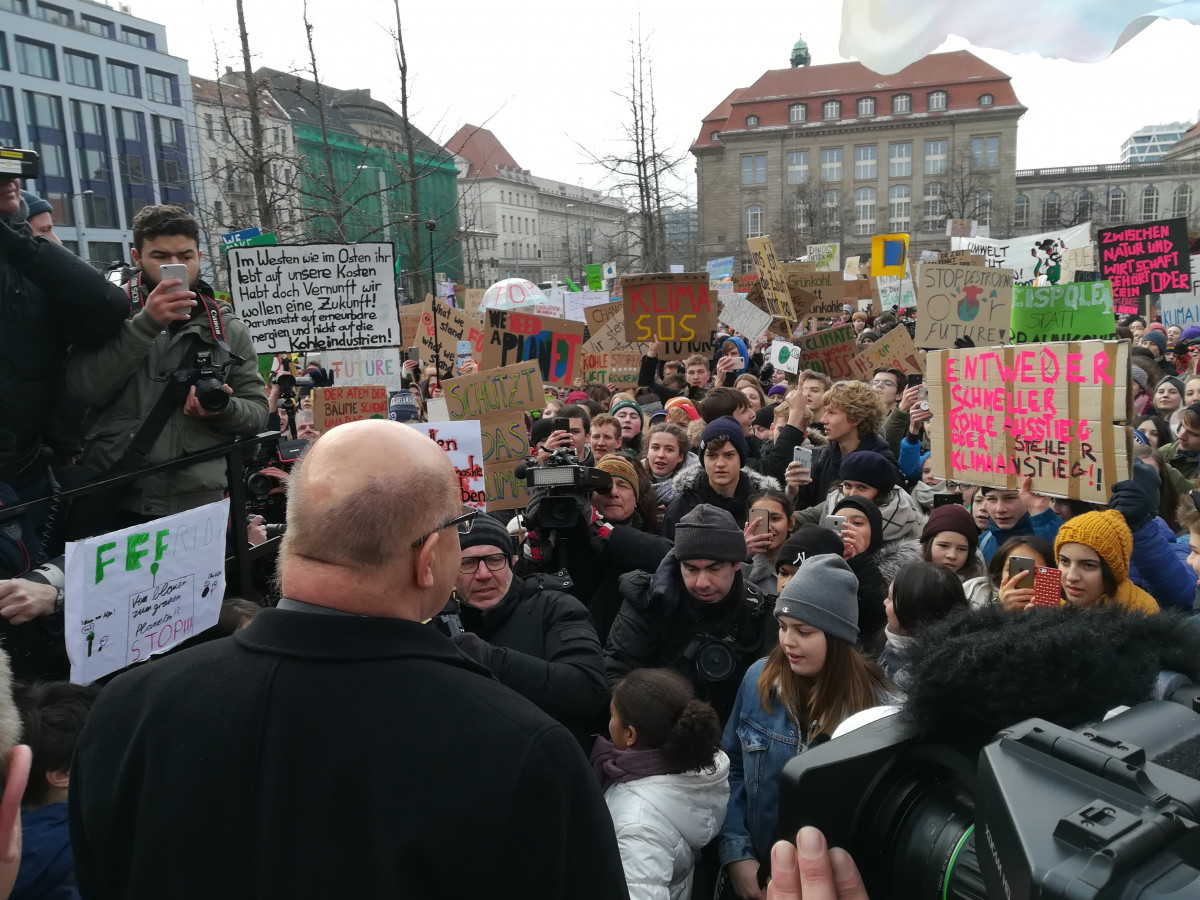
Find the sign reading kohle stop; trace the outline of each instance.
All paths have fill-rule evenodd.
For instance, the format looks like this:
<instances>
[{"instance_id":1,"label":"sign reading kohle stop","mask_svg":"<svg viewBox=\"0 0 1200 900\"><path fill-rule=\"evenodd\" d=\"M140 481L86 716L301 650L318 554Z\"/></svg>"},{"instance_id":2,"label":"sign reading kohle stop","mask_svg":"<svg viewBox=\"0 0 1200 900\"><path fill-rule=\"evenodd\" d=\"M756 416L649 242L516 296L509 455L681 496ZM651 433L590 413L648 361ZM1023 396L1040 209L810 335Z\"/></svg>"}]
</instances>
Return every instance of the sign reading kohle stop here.
<instances>
[{"instance_id":1,"label":"sign reading kohle stop","mask_svg":"<svg viewBox=\"0 0 1200 900\"><path fill-rule=\"evenodd\" d=\"M396 301L393 246L389 243L360 243L265 246L231 248L227 254L231 292L237 314L246 324L259 353L400 346L402 340Z\"/></svg>"}]
</instances>

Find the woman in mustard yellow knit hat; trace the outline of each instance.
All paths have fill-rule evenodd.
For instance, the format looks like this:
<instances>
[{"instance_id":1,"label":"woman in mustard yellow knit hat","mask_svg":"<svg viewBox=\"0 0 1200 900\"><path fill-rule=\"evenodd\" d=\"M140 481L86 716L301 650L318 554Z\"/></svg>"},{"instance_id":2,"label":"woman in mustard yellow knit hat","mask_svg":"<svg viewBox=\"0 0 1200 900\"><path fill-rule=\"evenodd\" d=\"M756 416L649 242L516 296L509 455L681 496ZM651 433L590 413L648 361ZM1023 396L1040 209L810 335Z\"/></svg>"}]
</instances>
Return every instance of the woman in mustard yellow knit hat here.
<instances>
[{"instance_id":1,"label":"woman in mustard yellow knit hat","mask_svg":"<svg viewBox=\"0 0 1200 900\"><path fill-rule=\"evenodd\" d=\"M1132 535L1121 513L1111 509L1087 513L1073 518L1061 525L1055 543L1055 552L1062 575L1063 595L1066 602L1079 607L1114 605L1149 614L1159 612L1159 606L1153 597L1130 581L1128 575L1133 546Z\"/></svg>"}]
</instances>

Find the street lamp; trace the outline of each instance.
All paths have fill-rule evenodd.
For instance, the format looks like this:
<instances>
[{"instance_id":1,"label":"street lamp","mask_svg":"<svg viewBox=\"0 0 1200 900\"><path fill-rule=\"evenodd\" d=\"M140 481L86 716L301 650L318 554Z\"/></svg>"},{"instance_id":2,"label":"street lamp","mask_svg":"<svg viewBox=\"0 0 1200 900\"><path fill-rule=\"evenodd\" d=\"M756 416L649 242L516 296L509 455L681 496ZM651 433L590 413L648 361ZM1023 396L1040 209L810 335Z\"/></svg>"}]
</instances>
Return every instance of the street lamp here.
<instances>
[{"instance_id":1,"label":"street lamp","mask_svg":"<svg viewBox=\"0 0 1200 900\"><path fill-rule=\"evenodd\" d=\"M430 270L430 285L432 297L435 359L434 363L435 369L439 374L439 381L441 377L440 362L440 353L439 324L437 320L437 306L434 251L434 233L438 227L438 222L434 219L425 220L425 226L429 234Z\"/></svg>"},{"instance_id":2,"label":"street lamp","mask_svg":"<svg viewBox=\"0 0 1200 900\"><path fill-rule=\"evenodd\" d=\"M79 259L90 261L85 234L85 224L83 215L82 196L94 196L94 190L88 189L81 192L68 192L71 199L72 210L75 215L77 247Z\"/></svg>"},{"instance_id":3,"label":"street lamp","mask_svg":"<svg viewBox=\"0 0 1200 900\"><path fill-rule=\"evenodd\" d=\"M389 219L386 195L386 186L384 170L380 167L364 165L358 165L357 170L375 170L378 174L379 193L381 206L381 213L383 224L383 231L385 238L388 243L392 243L392 239L391 224Z\"/></svg>"},{"instance_id":4,"label":"street lamp","mask_svg":"<svg viewBox=\"0 0 1200 900\"><path fill-rule=\"evenodd\" d=\"M567 203L565 207L567 211L566 216L566 232L567 254L568 278L573 272L571 245L570 220L571 212L576 206L572 203Z\"/></svg>"}]
</instances>

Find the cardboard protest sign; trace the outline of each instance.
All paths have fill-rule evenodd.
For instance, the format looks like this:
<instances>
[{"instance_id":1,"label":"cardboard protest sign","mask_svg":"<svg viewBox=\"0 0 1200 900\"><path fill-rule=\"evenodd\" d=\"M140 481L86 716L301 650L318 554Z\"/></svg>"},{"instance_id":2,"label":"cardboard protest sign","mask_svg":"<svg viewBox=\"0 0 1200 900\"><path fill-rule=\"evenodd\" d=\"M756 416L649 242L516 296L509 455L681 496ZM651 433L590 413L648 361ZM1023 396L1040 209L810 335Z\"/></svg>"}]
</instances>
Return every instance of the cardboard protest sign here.
<instances>
[{"instance_id":1,"label":"cardboard protest sign","mask_svg":"<svg viewBox=\"0 0 1200 900\"><path fill-rule=\"evenodd\" d=\"M1114 301L1119 314L1135 314L1138 297L1149 294L1191 293L1189 239L1186 217L1181 217L1133 226L1097 229L1101 275L1112 283Z\"/></svg>"},{"instance_id":2,"label":"cardboard protest sign","mask_svg":"<svg viewBox=\"0 0 1200 900\"><path fill-rule=\"evenodd\" d=\"M225 588L225 555L229 502L228 498L177 514L66 545L65 567L64 638L71 669L71 682L86 685L101 677L165 651L217 624Z\"/></svg>"},{"instance_id":3,"label":"cardboard protest sign","mask_svg":"<svg viewBox=\"0 0 1200 900\"><path fill-rule=\"evenodd\" d=\"M1160 297L1158 303L1163 323L1167 327L1175 325L1185 328L1191 325L1200 325L1200 267L1197 256L1192 256L1190 261L1191 271L1191 291L1187 293L1177 293Z\"/></svg>"},{"instance_id":4,"label":"cardboard protest sign","mask_svg":"<svg viewBox=\"0 0 1200 900\"><path fill-rule=\"evenodd\" d=\"M852 325L848 324L807 334L800 338L799 343L801 348L803 365L808 368L823 372L834 380L856 377L851 361L856 352L856 336Z\"/></svg>"},{"instance_id":5,"label":"cardboard protest sign","mask_svg":"<svg viewBox=\"0 0 1200 900\"><path fill-rule=\"evenodd\" d=\"M1012 270L1016 284L1033 285L1036 278L1045 277L1053 284L1061 280L1061 271L1050 272L1058 265L1050 259L1048 251L1052 249L1057 256L1069 249L1091 244L1091 223L1087 222L1057 231L1010 238L1002 240L983 237L963 238L951 238L951 250L965 250L974 255L985 257L987 266Z\"/></svg>"},{"instance_id":6,"label":"cardboard protest sign","mask_svg":"<svg viewBox=\"0 0 1200 900\"><path fill-rule=\"evenodd\" d=\"M771 343L769 351L770 361L774 368L793 374L798 374L801 360L801 350L796 344L786 341L775 340Z\"/></svg>"},{"instance_id":7,"label":"cardboard protest sign","mask_svg":"<svg viewBox=\"0 0 1200 900\"><path fill-rule=\"evenodd\" d=\"M901 289L901 278L896 276L881 276L876 279L876 283L881 310L896 309L900 305Z\"/></svg>"},{"instance_id":8,"label":"cardboard protest sign","mask_svg":"<svg viewBox=\"0 0 1200 900\"><path fill-rule=\"evenodd\" d=\"M1013 292L1010 343L1031 343L1116 338L1116 325L1111 287L1108 281L1098 281L1093 283L1048 285L1040 287L1014 286Z\"/></svg>"},{"instance_id":9,"label":"cardboard protest sign","mask_svg":"<svg viewBox=\"0 0 1200 900\"><path fill-rule=\"evenodd\" d=\"M1014 273L1009 270L971 266L951 266L923 263L920 267L919 282L917 286L917 331L915 343L920 348L952 348L956 339L963 336L971 338L976 346L987 346L1002 343L1007 339L1011 314Z\"/></svg>"},{"instance_id":10,"label":"cardboard protest sign","mask_svg":"<svg viewBox=\"0 0 1200 900\"><path fill-rule=\"evenodd\" d=\"M470 341L473 347L472 356L478 360L483 347L484 333L482 326L474 320L466 318L462 312L428 295L425 302L416 307L419 311L415 332L407 346L418 346L422 363L432 363L440 350L438 369L443 373L450 372L456 361L457 342L461 340ZM435 315L437 319L437 329L436 344L434 323ZM405 307L407 317L410 307Z\"/></svg>"},{"instance_id":11,"label":"cardboard protest sign","mask_svg":"<svg viewBox=\"0 0 1200 900\"><path fill-rule=\"evenodd\" d=\"M582 376L585 382L621 385L627 387L636 387L640 370L641 354L635 350L624 350L616 349L605 351L593 351L588 349L589 344L585 344L581 356L582 361L581 366Z\"/></svg>"},{"instance_id":12,"label":"cardboard protest sign","mask_svg":"<svg viewBox=\"0 0 1200 900\"><path fill-rule=\"evenodd\" d=\"M485 336L480 368L487 369L501 368L525 360L537 360L544 383L569 386L579 371L579 351L584 335L584 324L570 320L502 310L486 310Z\"/></svg>"},{"instance_id":13,"label":"cardboard protest sign","mask_svg":"<svg viewBox=\"0 0 1200 900\"><path fill-rule=\"evenodd\" d=\"M630 341L643 342L657 339L672 342L684 342L695 345L693 352L703 352L703 345L711 346L712 332L717 328L718 312L715 300L709 289L708 273L669 273L625 276L623 298L625 335Z\"/></svg>"},{"instance_id":14,"label":"cardboard protest sign","mask_svg":"<svg viewBox=\"0 0 1200 900\"><path fill-rule=\"evenodd\" d=\"M358 386L368 384L382 384L390 392L401 390L403 370L400 351L394 348L384 348L376 350L350 350L322 354L321 363L332 375L337 386Z\"/></svg>"},{"instance_id":15,"label":"cardboard protest sign","mask_svg":"<svg viewBox=\"0 0 1200 900\"><path fill-rule=\"evenodd\" d=\"M588 291L599 291L603 290L603 267L599 264L587 264L585 270Z\"/></svg>"},{"instance_id":16,"label":"cardboard protest sign","mask_svg":"<svg viewBox=\"0 0 1200 900\"><path fill-rule=\"evenodd\" d=\"M848 281L858 279L861 267L860 262L861 257L856 255L846 259L843 271L843 279Z\"/></svg>"},{"instance_id":17,"label":"cardboard protest sign","mask_svg":"<svg viewBox=\"0 0 1200 900\"><path fill-rule=\"evenodd\" d=\"M871 269L870 274L875 277L884 276L902 277L907 270L909 235L905 233L874 235L872 241Z\"/></svg>"},{"instance_id":18,"label":"cardboard protest sign","mask_svg":"<svg viewBox=\"0 0 1200 900\"><path fill-rule=\"evenodd\" d=\"M816 271L835 272L840 271L841 267L840 254L840 243L835 242L830 243L808 244L806 254L810 263L814 265Z\"/></svg>"},{"instance_id":19,"label":"cardboard protest sign","mask_svg":"<svg viewBox=\"0 0 1200 900\"><path fill-rule=\"evenodd\" d=\"M869 380L877 369L890 367L898 369L906 374L922 374L925 369L924 363L907 329L903 326L897 326L888 331L884 336L851 359L851 364L855 371L855 376L861 380Z\"/></svg>"},{"instance_id":20,"label":"cardboard protest sign","mask_svg":"<svg viewBox=\"0 0 1200 900\"><path fill-rule=\"evenodd\" d=\"M401 346L407 347L412 346L418 346L418 336L421 326L421 317L426 305L422 303L401 305L399 312L399 318L402 335L402 341Z\"/></svg>"},{"instance_id":21,"label":"cardboard protest sign","mask_svg":"<svg viewBox=\"0 0 1200 900\"><path fill-rule=\"evenodd\" d=\"M480 423L474 420L460 421L411 422L407 424L433 440L446 453L454 467L460 487L461 504L483 511L487 511L483 463L484 459Z\"/></svg>"},{"instance_id":22,"label":"cardboard protest sign","mask_svg":"<svg viewBox=\"0 0 1200 900\"><path fill-rule=\"evenodd\" d=\"M532 492L513 471L531 455L524 414L545 406L544 389L537 362L528 361L498 369L449 380L444 384L448 418L453 421L475 420L480 423L487 509L493 511L525 507Z\"/></svg>"},{"instance_id":23,"label":"cardboard protest sign","mask_svg":"<svg viewBox=\"0 0 1200 900\"><path fill-rule=\"evenodd\" d=\"M933 473L941 478L1016 491L1028 475L1035 493L1106 504L1113 483L1131 478L1131 439L1126 424L1131 418L1129 342L1087 341L938 351L928 354L926 378L932 414Z\"/></svg>"},{"instance_id":24,"label":"cardboard protest sign","mask_svg":"<svg viewBox=\"0 0 1200 900\"><path fill-rule=\"evenodd\" d=\"M806 268L801 268L794 264L784 264L783 268L788 289L793 302L793 307L798 319L813 315L821 316L840 314L847 283L838 272L819 272Z\"/></svg>"},{"instance_id":25,"label":"cardboard protest sign","mask_svg":"<svg viewBox=\"0 0 1200 900\"><path fill-rule=\"evenodd\" d=\"M771 314L773 318L779 318L791 323L797 321L789 291L785 274L779 262L769 237L752 238L747 241L761 286L765 303L765 311Z\"/></svg>"},{"instance_id":26,"label":"cardboard protest sign","mask_svg":"<svg viewBox=\"0 0 1200 900\"><path fill-rule=\"evenodd\" d=\"M1086 279L1076 279L1076 273L1080 271L1097 271L1095 248L1091 243L1081 247L1067 248L1061 252L1061 271L1059 283L1069 283ZM1101 280L1098 278L1091 278L1085 280Z\"/></svg>"},{"instance_id":27,"label":"cardboard protest sign","mask_svg":"<svg viewBox=\"0 0 1200 900\"><path fill-rule=\"evenodd\" d=\"M395 293L394 248L390 243L360 243L344 245L332 244L287 245L231 248L227 255L231 290L239 317L246 323L258 353L270 353L292 350L314 350L398 346L402 340Z\"/></svg>"},{"instance_id":28,"label":"cardboard protest sign","mask_svg":"<svg viewBox=\"0 0 1200 900\"><path fill-rule=\"evenodd\" d=\"M946 224L946 235L949 237L976 237L978 230L978 224L976 220L960 219L947 219Z\"/></svg>"},{"instance_id":29,"label":"cardboard protest sign","mask_svg":"<svg viewBox=\"0 0 1200 900\"><path fill-rule=\"evenodd\" d=\"M467 288L461 288L456 296L459 300L463 314L471 319L482 322L482 315L479 308L485 293L485 289Z\"/></svg>"},{"instance_id":30,"label":"cardboard protest sign","mask_svg":"<svg viewBox=\"0 0 1200 900\"><path fill-rule=\"evenodd\" d=\"M773 321L771 315L755 306L742 296L734 294L732 299L726 302L721 310L720 319L728 328L753 342L766 333Z\"/></svg>"},{"instance_id":31,"label":"cardboard protest sign","mask_svg":"<svg viewBox=\"0 0 1200 900\"><path fill-rule=\"evenodd\" d=\"M727 256L707 261L705 267L710 279L710 284L714 284L718 282L727 282L732 281L733 273L733 268L735 264L735 257L731 256Z\"/></svg>"},{"instance_id":32,"label":"cardboard protest sign","mask_svg":"<svg viewBox=\"0 0 1200 900\"><path fill-rule=\"evenodd\" d=\"M375 418L388 419L388 390L382 383L357 386L318 387L312 390L314 423L320 433L343 423Z\"/></svg>"},{"instance_id":33,"label":"cardboard protest sign","mask_svg":"<svg viewBox=\"0 0 1200 900\"><path fill-rule=\"evenodd\" d=\"M568 292L564 295L565 317L570 320L580 322L586 322L585 310L590 307L602 305L610 303L611 298L607 291L599 290L591 290L580 292Z\"/></svg>"},{"instance_id":34,"label":"cardboard protest sign","mask_svg":"<svg viewBox=\"0 0 1200 900\"><path fill-rule=\"evenodd\" d=\"M601 331L611 318L619 316L623 310L622 302L619 298L606 304L599 304L584 308L584 316L589 332L594 333ZM622 320L622 335L623 331L623 318Z\"/></svg>"}]
</instances>

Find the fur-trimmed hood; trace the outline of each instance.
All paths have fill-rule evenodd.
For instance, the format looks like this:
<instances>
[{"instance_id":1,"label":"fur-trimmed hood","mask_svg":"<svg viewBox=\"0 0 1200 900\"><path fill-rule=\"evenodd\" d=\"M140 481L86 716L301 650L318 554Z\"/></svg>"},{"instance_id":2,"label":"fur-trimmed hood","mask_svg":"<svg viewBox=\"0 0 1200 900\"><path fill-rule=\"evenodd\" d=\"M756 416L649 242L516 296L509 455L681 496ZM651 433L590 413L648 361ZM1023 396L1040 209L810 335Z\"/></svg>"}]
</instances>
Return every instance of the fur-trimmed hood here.
<instances>
[{"instance_id":1,"label":"fur-trimmed hood","mask_svg":"<svg viewBox=\"0 0 1200 900\"><path fill-rule=\"evenodd\" d=\"M883 546L873 554L873 559L885 585L890 585L899 573L902 568L922 561L923 555L920 542L914 538L908 538L902 540L885 542Z\"/></svg>"},{"instance_id":2,"label":"fur-trimmed hood","mask_svg":"<svg viewBox=\"0 0 1200 900\"><path fill-rule=\"evenodd\" d=\"M928 517L920 508L916 500L908 493L900 487L894 487L883 504L879 508L882 521L882 540L886 543L909 539L919 539ZM836 506L843 498L839 487L829 492L826 499L825 510L826 515L832 515Z\"/></svg>"},{"instance_id":3,"label":"fur-trimmed hood","mask_svg":"<svg viewBox=\"0 0 1200 900\"><path fill-rule=\"evenodd\" d=\"M697 489L703 484L707 477L705 469L701 466L684 467L674 476L672 480L676 493L680 494ZM749 468L744 467L740 470L743 478L747 479L751 486L751 493L767 489L779 490L783 489L779 482L771 477L755 471Z\"/></svg>"}]
</instances>

